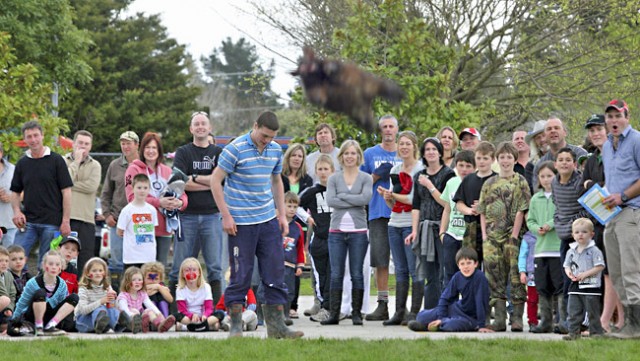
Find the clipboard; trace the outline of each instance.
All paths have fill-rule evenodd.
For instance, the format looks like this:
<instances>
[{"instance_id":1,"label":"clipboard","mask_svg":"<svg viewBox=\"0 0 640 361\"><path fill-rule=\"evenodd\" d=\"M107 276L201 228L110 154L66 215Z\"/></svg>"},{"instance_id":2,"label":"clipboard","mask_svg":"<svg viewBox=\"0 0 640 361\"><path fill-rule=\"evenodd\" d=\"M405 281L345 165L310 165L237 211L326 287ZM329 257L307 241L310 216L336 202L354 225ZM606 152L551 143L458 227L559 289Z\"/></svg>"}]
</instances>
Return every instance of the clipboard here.
<instances>
[{"instance_id":1,"label":"clipboard","mask_svg":"<svg viewBox=\"0 0 640 361\"><path fill-rule=\"evenodd\" d=\"M603 225L605 225L614 217L621 212L622 208L618 206L612 207L608 207L603 204L602 200L611 194L604 188L597 184L595 184L577 200L596 220Z\"/></svg>"}]
</instances>

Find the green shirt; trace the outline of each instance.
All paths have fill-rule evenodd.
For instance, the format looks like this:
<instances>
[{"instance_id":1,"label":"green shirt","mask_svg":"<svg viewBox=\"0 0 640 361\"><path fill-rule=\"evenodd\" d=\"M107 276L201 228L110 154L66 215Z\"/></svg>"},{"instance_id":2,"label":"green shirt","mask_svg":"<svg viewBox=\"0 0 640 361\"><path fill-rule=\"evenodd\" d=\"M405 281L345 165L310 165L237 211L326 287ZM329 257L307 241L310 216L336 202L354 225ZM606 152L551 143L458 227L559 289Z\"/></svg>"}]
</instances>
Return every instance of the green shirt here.
<instances>
[{"instance_id":1,"label":"green shirt","mask_svg":"<svg viewBox=\"0 0 640 361\"><path fill-rule=\"evenodd\" d=\"M450 179L447 183L444 190L440 195L441 200L449 202L451 210L446 233L458 240L462 242L465 231L465 226L464 215L456 209L456 203L452 200L458 188L462 181L461 177L458 176Z\"/></svg>"}]
</instances>

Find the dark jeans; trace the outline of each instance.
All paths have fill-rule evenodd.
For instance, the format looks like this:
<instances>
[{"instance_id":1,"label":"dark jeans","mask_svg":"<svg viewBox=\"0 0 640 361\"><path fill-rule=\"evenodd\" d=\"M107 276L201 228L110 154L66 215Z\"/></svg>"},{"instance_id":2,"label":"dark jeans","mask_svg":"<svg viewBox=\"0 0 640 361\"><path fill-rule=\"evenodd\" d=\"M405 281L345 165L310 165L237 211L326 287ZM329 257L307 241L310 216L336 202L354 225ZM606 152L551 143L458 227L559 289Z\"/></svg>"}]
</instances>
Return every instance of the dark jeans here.
<instances>
[{"instance_id":1,"label":"dark jeans","mask_svg":"<svg viewBox=\"0 0 640 361\"><path fill-rule=\"evenodd\" d=\"M450 235L445 233L442 240L442 258L441 271L443 275L443 287L446 287L451 279L455 273L459 271L455 258L456 254L461 248L462 242L456 239Z\"/></svg>"},{"instance_id":2,"label":"dark jeans","mask_svg":"<svg viewBox=\"0 0 640 361\"><path fill-rule=\"evenodd\" d=\"M244 304L246 295L251 285L251 281L254 265L254 258L257 257L261 283L265 290L265 296L264 303L269 304L285 304L287 300L287 288L284 282L284 254L282 246L282 236L277 219L275 218L266 222L253 225L238 225L236 236L229 236L229 261L231 271L230 282L225 291L225 305L228 309L232 304Z\"/></svg>"},{"instance_id":3,"label":"dark jeans","mask_svg":"<svg viewBox=\"0 0 640 361\"><path fill-rule=\"evenodd\" d=\"M331 273L330 257L328 253L321 251L315 251L314 248L310 247L312 266L315 273L316 283L316 287L315 292L319 299L323 308L329 310L330 277ZM324 240L322 241L326 242L328 241Z\"/></svg>"},{"instance_id":4,"label":"dark jeans","mask_svg":"<svg viewBox=\"0 0 640 361\"><path fill-rule=\"evenodd\" d=\"M353 289L364 289L363 265L369 243L366 232L355 232L351 233L343 232L329 233L329 250L331 270L331 290L337 290L342 289L345 269L345 265L347 253L349 254L349 267Z\"/></svg>"},{"instance_id":5,"label":"dark jeans","mask_svg":"<svg viewBox=\"0 0 640 361\"><path fill-rule=\"evenodd\" d=\"M70 227L72 231L76 231L78 234L78 238L81 243L81 250L80 250L77 263L78 275L81 276L84 266L89 259L98 256L98 252L96 248L95 229L95 225L90 223L89 223L73 219L70 222Z\"/></svg>"},{"instance_id":6,"label":"dark jeans","mask_svg":"<svg viewBox=\"0 0 640 361\"><path fill-rule=\"evenodd\" d=\"M442 256L443 248L442 243L436 236L434 240L436 252L435 259L432 263L426 260L426 256L422 256L426 274L425 278L426 284L424 290L424 309L431 309L437 307L439 299L443 290L443 279L440 270L440 259Z\"/></svg>"}]
</instances>

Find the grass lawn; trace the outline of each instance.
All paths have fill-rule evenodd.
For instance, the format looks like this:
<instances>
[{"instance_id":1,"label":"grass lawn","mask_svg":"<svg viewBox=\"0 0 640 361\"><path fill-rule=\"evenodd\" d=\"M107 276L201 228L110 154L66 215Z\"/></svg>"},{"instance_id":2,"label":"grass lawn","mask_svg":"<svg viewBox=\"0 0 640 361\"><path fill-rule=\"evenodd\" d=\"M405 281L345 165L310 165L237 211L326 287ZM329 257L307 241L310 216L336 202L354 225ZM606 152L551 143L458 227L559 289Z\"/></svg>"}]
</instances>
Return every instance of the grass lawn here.
<instances>
[{"instance_id":1,"label":"grass lawn","mask_svg":"<svg viewBox=\"0 0 640 361\"><path fill-rule=\"evenodd\" d=\"M237 340L208 340L185 337L180 339L144 340L128 338L97 340L73 340L65 338L41 339L26 342L0 341L3 360L136 360L201 360L205 359L236 360L384 360L472 360L476 361L487 360L626 360L639 359L638 343L634 341L596 340L584 340L572 342L556 341L535 341L500 339L485 340L449 339L441 341L434 341L427 339L406 341L396 340L372 341L350 340L263 340L248 338Z\"/></svg>"}]
</instances>

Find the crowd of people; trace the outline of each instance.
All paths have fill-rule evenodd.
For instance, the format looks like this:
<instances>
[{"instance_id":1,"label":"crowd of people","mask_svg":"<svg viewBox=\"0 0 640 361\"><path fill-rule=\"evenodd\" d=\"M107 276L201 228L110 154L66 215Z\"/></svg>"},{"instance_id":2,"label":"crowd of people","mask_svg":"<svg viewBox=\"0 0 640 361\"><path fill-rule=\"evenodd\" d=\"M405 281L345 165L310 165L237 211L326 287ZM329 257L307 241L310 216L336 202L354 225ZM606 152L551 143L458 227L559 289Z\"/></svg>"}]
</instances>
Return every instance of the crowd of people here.
<instances>
[{"instance_id":1,"label":"crowd of people","mask_svg":"<svg viewBox=\"0 0 640 361\"><path fill-rule=\"evenodd\" d=\"M177 149L172 169L165 162L161 136L155 133L137 134L129 130L120 135L121 156L110 163L101 189L102 216L111 230L111 257L107 262L95 256L93 203L100 186L101 165L90 156L92 134L83 129L75 134L72 152L61 157L43 144L43 129L35 120L23 124L22 131L28 150L15 166L4 159L0 162L0 220L5 248L0 248L0 318L9 334L57 335L75 331L101 333L182 330L196 332L224 329L234 338L265 324L269 338L300 338L304 333L288 328L299 315L297 301L301 275L307 260L311 263L315 305L303 314L322 325L337 325L347 317L354 326L381 320L384 326L406 325L413 331L523 332L526 322L531 333L563 333L566 340L606 335L619 338L640 338L640 231L640 134L629 125L629 108L623 100L612 100L601 115L592 115L585 124L587 134L584 146L567 144L567 128L557 116L534 123L532 131L516 130L511 140L494 144L483 140L477 128L463 128L459 133L447 126L423 140L410 130L400 131L396 117L388 115L379 118L380 143L364 150L356 140L346 140L337 146L337 134L329 124L318 124L313 135L318 149L307 155L306 145L290 144L286 152L274 140L280 127L274 112L261 113L250 131L221 148L211 142L212 126L206 113L194 112L188 125L194 141ZM620 212L604 225L577 200L597 184L608 192L601 203ZM369 313L368 300L372 269L377 293L377 307ZM27 270L25 260L39 242L38 270ZM391 261L395 280L395 310L389 312L389 282ZM184 183L183 193L168 186L177 175ZM204 270L197 258L202 251Z\"/></svg>"}]
</instances>

